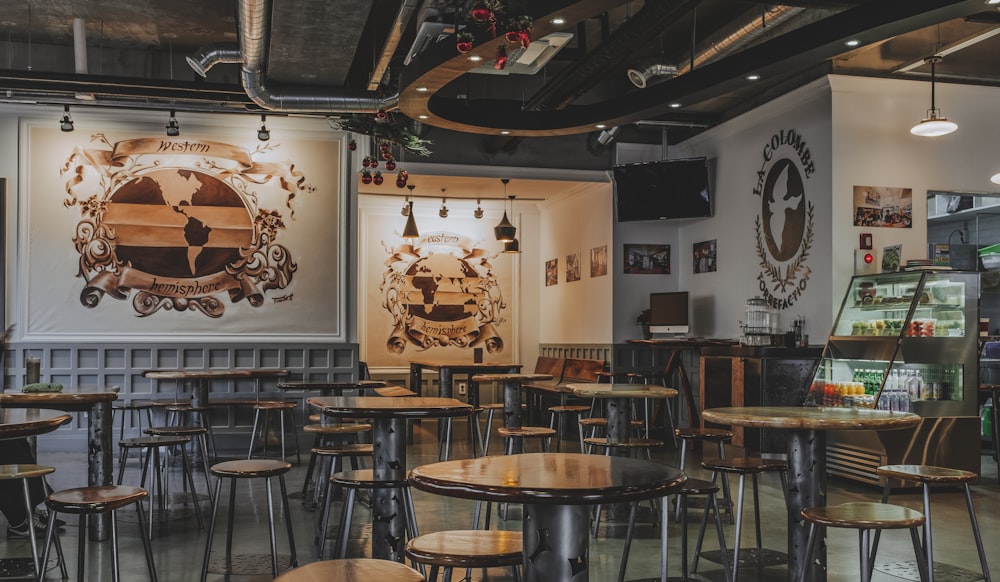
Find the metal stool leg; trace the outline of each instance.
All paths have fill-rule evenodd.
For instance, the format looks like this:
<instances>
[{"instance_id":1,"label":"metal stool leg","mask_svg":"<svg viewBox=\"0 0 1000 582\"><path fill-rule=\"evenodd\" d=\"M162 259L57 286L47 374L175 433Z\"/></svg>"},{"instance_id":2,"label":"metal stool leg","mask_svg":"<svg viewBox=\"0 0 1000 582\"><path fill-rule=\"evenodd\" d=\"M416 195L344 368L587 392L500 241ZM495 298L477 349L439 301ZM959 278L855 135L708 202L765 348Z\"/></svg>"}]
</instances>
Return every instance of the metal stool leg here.
<instances>
[{"instance_id":1,"label":"metal stool leg","mask_svg":"<svg viewBox=\"0 0 1000 582\"><path fill-rule=\"evenodd\" d=\"M969 484L964 482L964 488L965 498L978 553L985 582L991 582L991 579L978 524L971 496Z\"/></svg>"}]
</instances>

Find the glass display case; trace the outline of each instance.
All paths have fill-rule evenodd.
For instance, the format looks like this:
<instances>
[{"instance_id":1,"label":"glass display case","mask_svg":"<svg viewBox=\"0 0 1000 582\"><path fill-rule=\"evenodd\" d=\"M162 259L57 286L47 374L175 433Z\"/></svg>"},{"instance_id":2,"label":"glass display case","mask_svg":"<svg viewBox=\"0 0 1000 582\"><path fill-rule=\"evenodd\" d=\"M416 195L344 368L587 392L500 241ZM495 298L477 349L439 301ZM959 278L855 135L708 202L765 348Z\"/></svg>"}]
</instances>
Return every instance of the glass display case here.
<instances>
[{"instance_id":1,"label":"glass display case","mask_svg":"<svg viewBox=\"0 0 1000 582\"><path fill-rule=\"evenodd\" d=\"M873 470L877 464L915 462L979 471L979 450L968 443L975 442L974 420L977 416L978 378L978 313L979 277L976 272L923 269L893 273L853 277L810 385L807 404L830 406L855 406L915 412L924 418L907 442L892 445L903 449L893 452L884 440L900 441L899 435L837 433L840 438L829 439L833 450L830 472L837 473L838 464L846 458L852 474L859 470L858 459L866 458L862 465L874 464L861 480L877 480ZM974 458L957 451L963 447L973 451ZM902 458L909 454L920 455L909 460ZM971 440L961 443L967 431Z\"/></svg>"}]
</instances>

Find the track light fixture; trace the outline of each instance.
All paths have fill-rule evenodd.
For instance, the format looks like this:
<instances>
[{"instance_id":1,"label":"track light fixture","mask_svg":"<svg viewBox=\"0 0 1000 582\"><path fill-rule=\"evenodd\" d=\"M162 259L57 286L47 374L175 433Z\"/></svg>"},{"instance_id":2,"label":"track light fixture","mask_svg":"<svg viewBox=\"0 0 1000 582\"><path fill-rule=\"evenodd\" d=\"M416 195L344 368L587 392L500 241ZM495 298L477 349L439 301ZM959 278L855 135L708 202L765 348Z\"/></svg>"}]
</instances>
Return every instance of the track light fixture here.
<instances>
[{"instance_id":1,"label":"track light fixture","mask_svg":"<svg viewBox=\"0 0 1000 582\"><path fill-rule=\"evenodd\" d=\"M911 128L910 132L915 135L925 137L935 137L949 134L957 130L958 127L956 123L949 120L941 115L941 111L936 107L935 98L935 64L940 61L942 57L936 55L925 59L925 62L930 64L931 72L931 107L927 112L927 117Z\"/></svg>"},{"instance_id":2,"label":"track light fixture","mask_svg":"<svg viewBox=\"0 0 1000 582\"><path fill-rule=\"evenodd\" d=\"M175 137L180 135L180 131L178 122L175 116L175 111L170 109L167 125L165 126L166 132L167 137Z\"/></svg>"},{"instance_id":3,"label":"track light fixture","mask_svg":"<svg viewBox=\"0 0 1000 582\"><path fill-rule=\"evenodd\" d=\"M60 127L61 131L66 132L72 132L74 129L74 123L72 118L70 114L70 109L69 105L64 105L64 113L60 121Z\"/></svg>"},{"instance_id":4,"label":"track light fixture","mask_svg":"<svg viewBox=\"0 0 1000 582\"><path fill-rule=\"evenodd\" d=\"M507 215L506 207L505 205L504 213L501 222L494 227L495 238L499 242L509 243L514 240L516 233L516 228L510 222ZM504 186L504 193L506 197L506 189L509 182L509 178L504 178L500 180ZM514 196L509 196L509 200L513 201Z\"/></svg>"},{"instance_id":5,"label":"track light fixture","mask_svg":"<svg viewBox=\"0 0 1000 582\"><path fill-rule=\"evenodd\" d=\"M449 211L446 205L446 199L442 197L442 204L439 210L439 217L443 218L447 218L448 216Z\"/></svg>"},{"instance_id":6,"label":"track light fixture","mask_svg":"<svg viewBox=\"0 0 1000 582\"><path fill-rule=\"evenodd\" d=\"M413 200L407 202L408 207L407 218L402 235L402 237L412 244L417 239L420 237L413 215ZM411 193L415 187L414 185L409 185L407 186Z\"/></svg>"},{"instance_id":7,"label":"track light fixture","mask_svg":"<svg viewBox=\"0 0 1000 582\"><path fill-rule=\"evenodd\" d=\"M482 219L484 215L484 211L481 207L481 200L477 198L477 206L474 212L474 218L478 219Z\"/></svg>"},{"instance_id":8,"label":"track light fixture","mask_svg":"<svg viewBox=\"0 0 1000 582\"><path fill-rule=\"evenodd\" d=\"M261 124L258 130L257 135L259 141L268 141L270 137L270 134L265 122L266 122L266 115L262 113L261 118Z\"/></svg>"}]
</instances>

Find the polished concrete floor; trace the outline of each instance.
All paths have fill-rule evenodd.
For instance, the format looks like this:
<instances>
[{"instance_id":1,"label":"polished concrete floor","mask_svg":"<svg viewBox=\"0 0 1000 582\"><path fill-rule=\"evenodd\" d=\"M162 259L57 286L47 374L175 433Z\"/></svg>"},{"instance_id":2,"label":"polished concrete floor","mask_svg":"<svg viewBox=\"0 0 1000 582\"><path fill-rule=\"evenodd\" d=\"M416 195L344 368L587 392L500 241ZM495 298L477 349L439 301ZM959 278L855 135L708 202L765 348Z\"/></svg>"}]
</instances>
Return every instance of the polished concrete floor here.
<instances>
[{"instance_id":1,"label":"polished concrete floor","mask_svg":"<svg viewBox=\"0 0 1000 582\"><path fill-rule=\"evenodd\" d=\"M171 469L171 508L157 519L152 544L157 572L161 581L199 580L207 534L198 528L191 506L183 504L179 469ZM963 497L959 489L938 491L932 495L935 555L937 559L938 582L975 580L982 577ZM269 563L266 496L262 480L255 480L239 487L233 548L236 575L210 574L208 580L258 581L271 579ZM291 500L289 517L278 511L278 547L286 568L289 554L283 521L289 518L293 524L299 565L321 559L313 543L317 512L300 494L307 457L286 476ZM997 482L997 466L991 457L983 456L983 480L972 488L982 533L992 569L1000 572L1000 557L995 553L1000 537L1000 486ZM470 528L474 502L440 497L414 491L420 531ZM786 548L786 519L777 475L764 475L761 490L764 547L781 552ZM616 580L623 545L622 528L612 524L590 543L590 581L603 582ZM853 530L830 530L828 534L828 581L858 580L858 536ZM124 508L119 515L122 581L147 580L145 564L134 512ZM651 525L639 526L625 578L631 580L659 578L659 541L657 532ZM908 571L892 566L914 560L909 539L903 532L889 532L880 546L874 582L905 580ZM44 453L38 461L58 468L49 481L56 490L86 484L85 453ZM860 500L878 501L880 490L832 477L829 488L829 504ZM437 450L433 421L418 427L408 457L412 466L436 460ZM111 580L109 541L89 544L85 562L90 580ZM361 505L356 511L349 549L356 557L370 547L369 511ZM61 536L72 578L76 567L78 538L75 517L70 516ZM780 565L761 568L741 567L739 580L786 580L787 568ZM680 524L670 523L670 576L680 577ZM222 569L224 518L229 502L224 498L210 571ZM30 556L29 543L23 539L10 539L0 544L0 556ZM720 581L725 579L721 565L702 559L695 580ZM509 570L473 571L473 580L513 580ZM895 494L892 501L919 509L921 501L918 491ZM669 443L653 460L677 465L677 452ZM689 553L693 550L701 510L691 509ZM754 546L752 515L748 509L742 547ZM498 521L502 529L520 529L519 513L513 511L507 521ZM206 516L209 508L202 474L195 475ZM451 458L467 455L470 447L458 438ZM131 460L125 483L138 481L137 461ZM689 461L689 474L707 478L696 462ZM724 520L728 547L732 546L734 527ZM52 559L47 579L55 580L60 577ZM706 550L718 549L713 534L706 537ZM563 441L563 450L575 451L575 441ZM492 453L499 453L499 443L491 443ZM325 556L333 546L328 542Z\"/></svg>"}]
</instances>

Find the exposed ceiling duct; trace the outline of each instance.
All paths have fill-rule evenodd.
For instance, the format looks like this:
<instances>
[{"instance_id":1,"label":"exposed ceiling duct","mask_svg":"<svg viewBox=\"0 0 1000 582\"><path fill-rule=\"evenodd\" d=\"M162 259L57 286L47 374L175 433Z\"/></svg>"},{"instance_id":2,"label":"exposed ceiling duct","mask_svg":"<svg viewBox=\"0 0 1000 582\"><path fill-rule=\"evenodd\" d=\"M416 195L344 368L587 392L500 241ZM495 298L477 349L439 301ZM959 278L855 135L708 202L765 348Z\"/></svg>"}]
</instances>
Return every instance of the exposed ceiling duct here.
<instances>
[{"instance_id":1,"label":"exposed ceiling duct","mask_svg":"<svg viewBox=\"0 0 1000 582\"><path fill-rule=\"evenodd\" d=\"M399 95L382 97L370 91L352 92L345 89L342 94L334 94L332 89L320 87L314 88L275 85L267 86L265 72L271 4L270 0L240 0L238 12L240 49L243 57L241 76L243 87L248 97L261 107L271 111L299 113L373 113L383 110L396 109ZM401 10L397 17L409 18L413 9Z\"/></svg>"},{"instance_id":2,"label":"exposed ceiling duct","mask_svg":"<svg viewBox=\"0 0 1000 582\"><path fill-rule=\"evenodd\" d=\"M728 53L739 49L766 32L768 27L775 26L802 12L804 8L785 6L770 6L759 11L749 11L741 17L724 26L702 41L697 48L693 58L689 55L678 59L678 65L670 64L657 60L647 60L627 69L627 75L632 84L639 88L646 88L650 80L657 77L671 77L688 72Z\"/></svg>"},{"instance_id":3,"label":"exposed ceiling duct","mask_svg":"<svg viewBox=\"0 0 1000 582\"><path fill-rule=\"evenodd\" d=\"M186 61L193 70L202 77L206 77L209 70L217 64L224 63L242 63L243 61L241 52L238 45L232 44L214 44L200 49L193 55L186 57Z\"/></svg>"}]
</instances>

